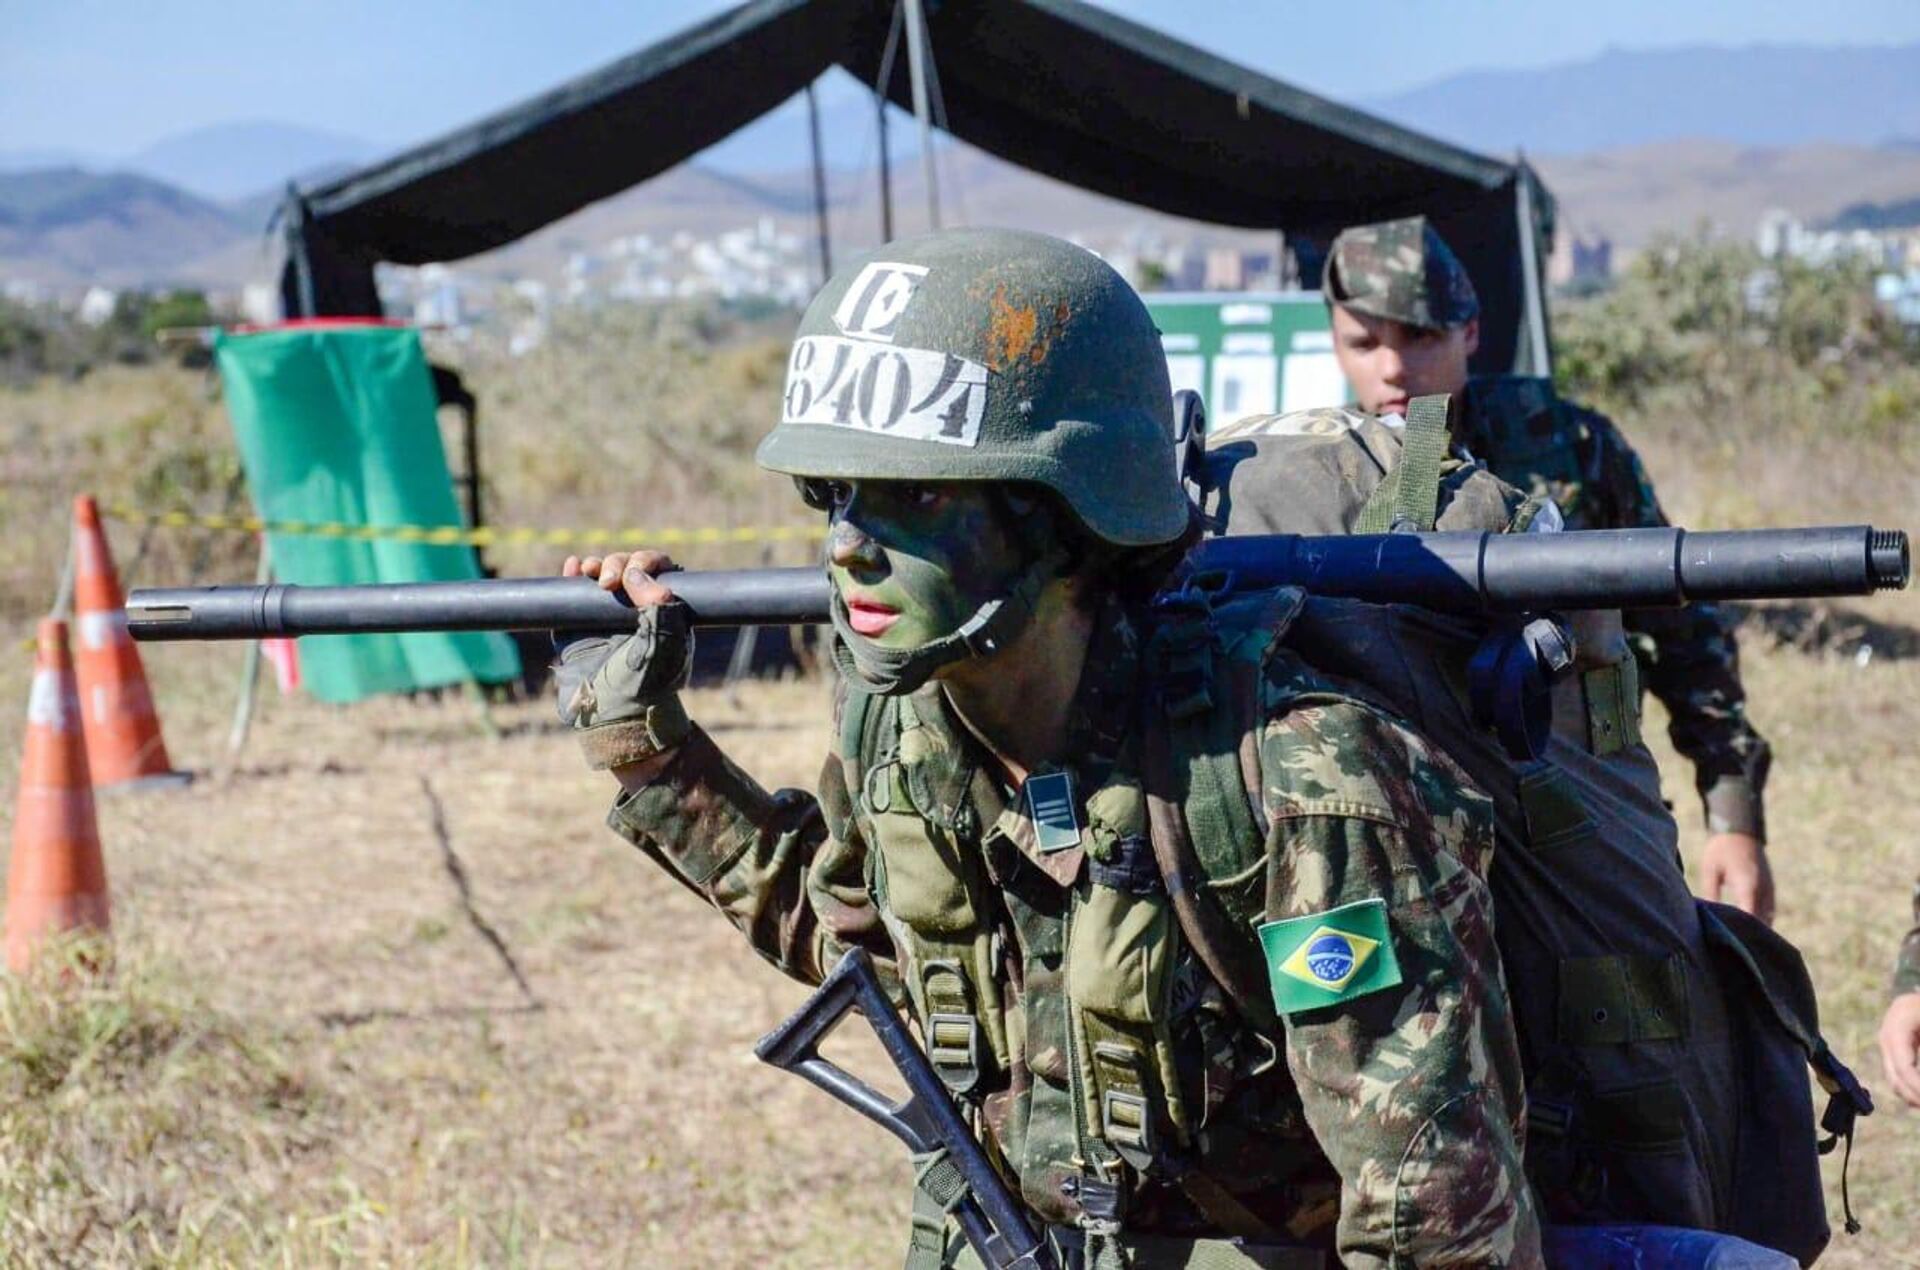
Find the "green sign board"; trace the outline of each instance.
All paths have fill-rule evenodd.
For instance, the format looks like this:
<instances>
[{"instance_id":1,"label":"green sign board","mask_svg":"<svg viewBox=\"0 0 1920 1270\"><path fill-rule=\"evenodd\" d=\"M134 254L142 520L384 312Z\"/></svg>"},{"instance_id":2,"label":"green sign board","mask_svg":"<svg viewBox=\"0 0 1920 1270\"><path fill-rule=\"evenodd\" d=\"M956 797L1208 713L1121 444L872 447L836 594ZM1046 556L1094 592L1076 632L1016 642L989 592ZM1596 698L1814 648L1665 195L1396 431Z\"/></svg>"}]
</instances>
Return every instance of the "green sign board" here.
<instances>
[{"instance_id":1,"label":"green sign board","mask_svg":"<svg viewBox=\"0 0 1920 1270\"><path fill-rule=\"evenodd\" d=\"M1351 396L1336 362L1326 307L1318 291L1150 293L1143 297L1161 332L1173 390L1192 389L1202 394L1212 425L1221 426L1246 416L1345 404Z\"/></svg>"}]
</instances>

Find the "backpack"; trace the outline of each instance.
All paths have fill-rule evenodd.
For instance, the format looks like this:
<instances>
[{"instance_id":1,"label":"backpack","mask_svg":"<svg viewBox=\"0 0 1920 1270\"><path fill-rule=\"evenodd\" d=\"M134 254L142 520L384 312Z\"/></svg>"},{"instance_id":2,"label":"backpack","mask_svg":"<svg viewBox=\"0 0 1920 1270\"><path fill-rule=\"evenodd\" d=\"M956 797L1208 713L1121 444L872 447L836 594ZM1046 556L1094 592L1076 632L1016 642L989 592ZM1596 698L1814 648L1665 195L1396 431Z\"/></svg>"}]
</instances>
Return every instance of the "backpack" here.
<instances>
[{"instance_id":1,"label":"backpack","mask_svg":"<svg viewBox=\"0 0 1920 1270\"><path fill-rule=\"evenodd\" d=\"M1151 823L1162 868L1196 898L1175 908L1185 937L1251 1019L1272 1015L1253 931L1262 915L1221 901L1230 892L1204 883L1250 867L1265 854L1257 835L1241 833L1237 851L1193 853L1187 824L1245 826L1247 812L1222 805L1245 796L1237 748L1250 728L1251 694L1217 690L1249 628L1288 613L1281 629L1268 632L1363 701L1401 719L1455 759L1494 801L1499 845L1491 872L1498 941L1529 1083L1528 1171L1548 1220L1558 1223L1646 1222L1736 1234L1811 1263L1830 1239L1817 1160L1872 1103L1819 1036L1816 1000L1801 956L1786 940L1740 910L1695 899L1688 890L1651 757L1639 743L1631 659L1589 669L1573 683L1574 724L1558 723L1539 759L1517 763L1476 716L1467 680L1487 624L1409 608L1305 596L1276 609L1271 594L1213 599L1200 578L1164 601L1150 646L1187 679L1176 700L1153 712L1144 751ZM1393 462L1394 431L1363 415L1344 437L1319 411L1305 428L1236 426L1213 453L1230 456L1219 523L1296 531L1323 523L1514 529L1526 507L1472 495L1484 472L1444 455L1445 400L1421 399L1410 409L1404 444L1429 456L1406 468ZM1807 1065L1831 1097L1817 1144Z\"/></svg>"}]
</instances>

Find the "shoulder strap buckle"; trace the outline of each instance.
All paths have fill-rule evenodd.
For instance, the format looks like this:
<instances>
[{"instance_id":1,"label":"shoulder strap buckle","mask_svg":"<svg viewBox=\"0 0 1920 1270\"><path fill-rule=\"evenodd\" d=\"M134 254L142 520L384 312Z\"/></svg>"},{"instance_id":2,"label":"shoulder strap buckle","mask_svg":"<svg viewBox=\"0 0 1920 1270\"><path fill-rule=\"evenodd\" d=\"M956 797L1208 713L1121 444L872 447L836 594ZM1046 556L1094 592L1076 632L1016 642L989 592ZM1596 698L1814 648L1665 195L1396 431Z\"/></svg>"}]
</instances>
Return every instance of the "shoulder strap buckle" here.
<instances>
[{"instance_id":1,"label":"shoulder strap buckle","mask_svg":"<svg viewBox=\"0 0 1920 1270\"><path fill-rule=\"evenodd\" d=\"M982 1028L973 1011L967 981L956 961L934 960L926 963L921 973L922 994L926 1010L926 1047L929 1059L944 1084L956 1095L967 1095L979 1086L985 1071Z\"/></svg>"},{"instance_id":2,"label":"shoulder strap buckle","mask_svg":"<svg viewBox=\"0 0 1920 1270\"><path fill-rule=\"evenodd\" d=\"M927 1026L927 1049L929 1058L943 1081L955 1094L969 1093L978 1085L981 1074L982 1041L979 1023L971 1014L937 1012L929 1014Z\"/></svg>"},{"instance_id":3,"label":"shoulder strap buckle","mask_svg":"<svg viewBox=\"0 0 1920 1270\"><path fill-rule=\"evenodd\" d=\"M1124 1161L1139 1171L1145 1172L1153 1162L1155 1144L1148 1101L1143 1095L1112 1089L1103 1091L1101 1102L1101 1136Z\"/></svg>"},{"instance_id":4,"label":"shoulder strap buckle","mask_svg":"<svg viewBox=\"0 0 1920 1270\"><path fill-rule=\"evenodd\" d=\"M1145 1071L1146 1056L1132 1045L1110 1040L1100 1040L1092 1046L1092 1067L1098 1093L1100 1121L1099 1136L1125 1163L1144 1176L1154 1165L1158 1146Z\"/></svg>"}]
</instances>

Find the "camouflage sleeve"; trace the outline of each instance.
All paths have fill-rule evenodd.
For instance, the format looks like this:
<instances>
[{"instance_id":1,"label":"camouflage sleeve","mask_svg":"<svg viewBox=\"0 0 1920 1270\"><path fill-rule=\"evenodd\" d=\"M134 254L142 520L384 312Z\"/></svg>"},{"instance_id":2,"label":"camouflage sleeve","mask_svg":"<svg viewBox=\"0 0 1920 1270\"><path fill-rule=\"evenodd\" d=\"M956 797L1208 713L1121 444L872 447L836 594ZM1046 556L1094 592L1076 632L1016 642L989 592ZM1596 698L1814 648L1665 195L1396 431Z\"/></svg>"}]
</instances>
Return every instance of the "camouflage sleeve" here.
<instances>
[{"instance_id":1,"label":"camouflage sleeve","mask_svg":"<svg viewBox=\"0 0 1920 1270\"><path fill-rule=\"evenodd\" d=\"M1763 792L1770 764L1770 747L1748 718L1731 616L1714 604L1696 603L1677 609L1628 611L1622 617L1635 642L1647 688L1669 710L1669 736L1677 752L1692 762L1709 832L1739 832L1765 839ZM1611 422L1589 412L1587 419L1596 439L1603 500L1612 512L1608 523L1620 527L1654 527L1668 524L1642 462Z\"/></svg>"},{"instance_id":2,"label":"camouflage sleeve","mask_svg":"<svg viewBox=\"0 0 1920 1270\"><path fill-rule=\"evenodd\" d=\"M676 756L649 785L621 793L609 814L608 825L708 901L745 935L756 951L786 973L806 983L816 983L848 947L859 944L872 950L886 974L894 953L873 908L866 883L865 848L852 819L842 768L835 757L828 757L817 798L795 789L769 793L721 752L708 734L696 726Z\"/></svg>"},{"instance_id":3,"label":"camouflage sleeve","mask_svg":"<svg viewBox=\"0 0 1920 1270\"><path fill-rule=\"evenodd\" d=\"M1914 927L1908 932L1901 945L1897 959L1893 981L1893 991L1895 995L1920 991L1920 880L1916 880L1913 898Z\"/></svg>"},{"instance_id":4,"label":"camouflage sleeve","mask_svg":"<svg viewBox=\"0 0 1920 1270\"><path fill-rule=\"evenodd\" d=\"M1285 1013L1286 1053L1311 1129L1343 1180L1337 1249L1346 1266L1535 1266L1541 1264L1539 1221L1523 1172L1525 1088L1510 1009L1492 931L1492 902L1485 876L1493 841L1491 805L1452 764L1404 729L1354 704L1339 702L1291 710L1266 726L1259 747L1270 830L1265 931L1283 922L1319 941L1319 915L1384 906L1384 947L1365 951L1395 969L1363 993ZM1283 966L1269 964L1280 1001Z\"/></svg>"}]
</instances>

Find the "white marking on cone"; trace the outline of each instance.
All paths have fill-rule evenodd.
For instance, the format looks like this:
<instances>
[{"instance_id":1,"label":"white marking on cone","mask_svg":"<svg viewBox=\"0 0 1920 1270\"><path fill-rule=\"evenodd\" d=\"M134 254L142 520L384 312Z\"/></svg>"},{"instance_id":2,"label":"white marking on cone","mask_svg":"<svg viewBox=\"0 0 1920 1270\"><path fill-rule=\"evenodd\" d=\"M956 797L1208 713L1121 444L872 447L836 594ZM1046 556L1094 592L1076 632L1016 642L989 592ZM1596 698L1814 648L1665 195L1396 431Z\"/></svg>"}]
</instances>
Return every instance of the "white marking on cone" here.
<instances>
[{"instance_id":1,"label":"white marking on cone","mask_svg":"<svg viewBox=\"0 0 1920 1270\"><path fill-rule=\"evenodd\" d=\"M96 651L128 642L127 619L124 608L78 614L78 627L82 643L87 649Z\"/></svg>"},{"instance_id":2,"label":"white marking on cone","mask_svg":"<svg viewBox=\"0 0 1920 1270\"><path fill-rule=\"evenodd\" d=\"M59 672L49 669L36 670L32 681L28 712L29 726L38 726L61 732L72 731L77 721L79 712L77 695Z\"/></svg>"},{"instance_id":3,"label":"white marking on cone","mask_svg":"<svg viewBox=\"0 0 1920 1270\"><path fill-rule=\"evenodd\" d=\"M91 687L89 704L92 717L99 723L106 723L116 715L124 717L145 717L155 714L150 694L143 683L123 680L120 684L96 684Z\"/></svg>"}]
</instances>

